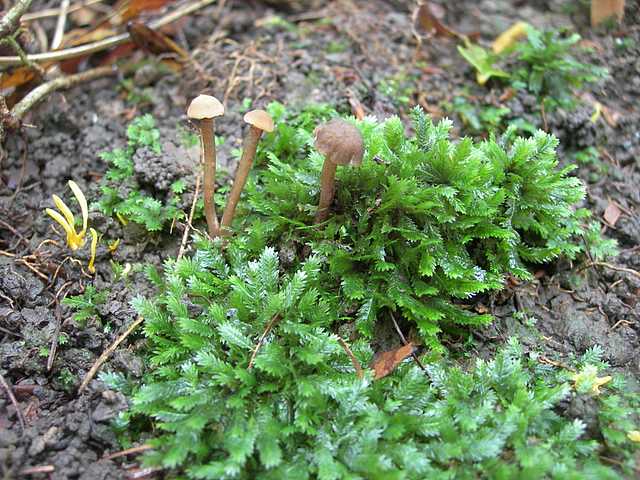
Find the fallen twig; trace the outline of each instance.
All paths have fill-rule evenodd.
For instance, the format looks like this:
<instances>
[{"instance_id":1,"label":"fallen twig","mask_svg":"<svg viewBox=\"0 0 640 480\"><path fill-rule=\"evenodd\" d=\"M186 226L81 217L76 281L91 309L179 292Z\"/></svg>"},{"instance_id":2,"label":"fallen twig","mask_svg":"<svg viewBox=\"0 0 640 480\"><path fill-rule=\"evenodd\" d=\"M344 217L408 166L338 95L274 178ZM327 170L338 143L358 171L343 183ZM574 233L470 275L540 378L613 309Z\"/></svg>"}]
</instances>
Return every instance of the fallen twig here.
<instances>
[{"instance_id":1,"label":"fallen twig","mask_svg":"<svg viewBox=\"0 0 640 480\"><path fill-rule=\"evenodd\" d=\"M124 43L130 40L130 34L126 32L102 40L78 46L56 51L29 55L25 57L28 62L44 62L64 60L86 55L107 49ZM157 29L173 22L216 1L214 0L200 0L176 10L156 20L149 23L149 28L153 29ZM0 66L10 66L21 65L24 61L18 56L2 56L0 59Z\"/></svg>"},{"instance_id":2,"label":"fallen twig","mask_svg":"<svg viewBox=\"0 0 640 480\"><path fill-rule=\"evenodd\" d=\"M605 262L597 261L592 261L585 265L586 266L581 267L579 271L589 268L593 266L601 266L612 270L621 272L628 273L637 277L640 278L640 272L629 268L616 266Z\"/></svg>"},{"instance_id":3,"label":"fallen twig","mask_svg":"<svg viewBox=\"0 0 640 480\"><path fill-rule=\"evenodd\" d=\"M129 327L125 332L121 335L101 354L84 378L78 390L78 394L82 392L93 378L102 365L108 358L127 337L143 322L143 317L139 316Z\"/></svg>"},{"instance_id":4,"label":"fallen twig","mask_svg":"<svg viewBox=\"0 0 640 480\"><path fill-rule=\"evenodd\" d=\"M0 371L0 384L5 390L11 402L16 410L16 414L18 418L21 428L23 435L26 428L26 422L18 403L16 398L11 387L4 377Z\"/></svg>"},{"instance_id":5,"label":"fallen twig","mask_svg":"<svg viewBox=\"0 0 640 480\"><path fill-rule=\"evenodd\" d=\"M2 38L13 34L18 29L20 22L22 16L30 6L32 0L17 0L17 1L0 20L0 38Z\"/></svg>"},{"instance_id":6,"label":"fallen twig","mask_svg":"<svg viewBox=\"0 0 640 480\"><path fill-rule=\"evenodd\" d=\"M337 336L338 341L349 357L353 366L355 370L356 375L359 379L363 378L364 374L363 368L358 360L355 356L346 342L341 336Z\"/></svg>"},{"instance_id":7,"label":"fallen twig","mask_svg":"<svg viewBox=\"0 0 640 480\"><path fill-rule=\"evenodd\" d=\"M105 76L117 74L119 70L111 66L104 66L85 71L80 73L67 76L60 77L40 85L32 90L19 102L15 105L10 114L12 118L12 122L19 123L28 111L49 94L57 90L69 88L75 85Z\"/></svg>"},{"instance_id":8,"label":"fallen twig","mask_svg":"<svg viewBox=\"0 0 640 480\"><path fill-rule=\"evenodd\" d=\"M258 341L253 351L247 368L248 370L252 369L254 362L258 352L262 345L266 337L272 329L275 324L281 319L281 315L276 313L272 318L267 325L264 331Z\"/></svg>"},{"instance_id":9,"label":"fallen twig","mask_svg":"<svg viewBox=\"0 0 640 480\"><path fill-rule=\"evenodd\" d=\"M133 447L106 455L104 455L100 460L110 460L132 454L140 453L148 450L154 448L148 444L144 444L136 447Z\"/></svg>"},{"instance_id":10,"label":"fallen twig","mask_svg":"<svg viewBox=\"0 0 640 480\"><path fill-rule=\"evenodd\" d=\"M190 230L193 219L195 208L199 194L199 190L201 178L201 175L197 175L196 179L194 196L187 222L186 223L181 243L177 257L177 260L180 260L184 253L188 239L188 235Z\"/></svg>"},{"instance_id":11,"label":"fallen twig","mask_svg":"<svg viewBox=\"0 0 640 480\"><path fill-rule=\"evenodd\" d=\"M398 324L392 311L390 311L390 315L393 322L395 328L400 338L403 343L403 345L407 345L408 343ZM413 352L412 351L411 355L416 363L422 370L426 372L426 370L424 366L419 359L417 355Z\"/></svg>"},{"instance_id":12,"label":"fallen twig","mask_svg":"<svg viewBox=\"0 0 640 480\"><path fill-rule=\"evenodd\" d=\"M59 339L59 336L62 324L61 312L61 308L57 296L56 296L54 300L55 304L55 316L56 324L51 341L47 363L47 371L51 371L56 356Z\"/></svg>"},{"instance_id":13,"label":"fallen twig","mask_svg":"<svg viewBox=\"0 0 640 480\"><path fill-rule=\"evenodd\" d=\"M44 465L42 466L38 466L25 468L20 471L20 475L31 475L43 473L51 473L55 471L55 467L52 465Z\"/></svg>"},{"instance_id":14,"label":"fallen twig","mask_svg":"<svg viewBox=\"0 0 640 480\"><path fill-rule=\"evenodd\" d=\"M59 15L57 21L56 28L53 39L51 43L51 50L57 50L62 43L65 28L66 20L69 8L70 0L61 0L60 9Z\"/></svg>"},{"instance_id":15,"label":"fallen twig","mask_svg":"<svg viewBox=\"0 0 640 480\"><path fill-rule=\"evenodd\" d=\"M35 20L51 17L56 17L60 15L61 8L50 8L31 13L27 13L23 15L21 20L24 22L29 22ZM90 6L99 3L101 3L105 0L85 0L72 5L68 8L67 13L69 14L76 11Z\"/></svg>"}]
</instances>

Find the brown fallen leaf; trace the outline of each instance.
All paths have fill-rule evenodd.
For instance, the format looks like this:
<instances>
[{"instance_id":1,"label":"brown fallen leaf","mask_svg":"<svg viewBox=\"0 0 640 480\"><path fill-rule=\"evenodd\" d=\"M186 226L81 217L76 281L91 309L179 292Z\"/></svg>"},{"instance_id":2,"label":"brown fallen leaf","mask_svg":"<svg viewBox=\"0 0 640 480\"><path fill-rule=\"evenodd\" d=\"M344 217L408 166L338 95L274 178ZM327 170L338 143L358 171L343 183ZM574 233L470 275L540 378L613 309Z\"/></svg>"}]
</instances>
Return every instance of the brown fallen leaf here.
<instances>
[{"instance_id":1,"label":"brown fallen leaf","mask_svg":"<svg viewBox=\"0 0 640 480\"><path fill-rule=\"evenodd\" d=\"M154 30L140 22L129 22L127 26L128 31L134 44L147 52L157 55L165 53L175 53L181 58L185 59L189 57L188 53L167 36L159 32Z\"/></svg>"},{"instance_id":2,"label":"brown fallen leaf","mask_svg":"<svg viewBox=\"0 0 640 480\"><path fill-rule=\"evenodd\" d=\"M591 0L591 26L594 27L614 16L619 21L623 19L624 14L625 0Z\"/></svg>"},{"instance_id":3,"label":"brown fallen leaf","mask_svg":"<svg viewBox=\"0 0 640 480\"><path fill-rule=\"evenodd\" d=\"M353 114L358 120L363 120L366 116L364 108L361 102L353 95L351 94L347 97Z\"/></svg>"},{"instance_id":4,"label":"brown fallen leaf","mask_svg":"<svg viewBox=\"0 0 640 480\"><path fill-rule=\"evenodd\" d=\"M379 379L388 375L404 360L414 352L415 346L411 341L405 345L393 350L383 352L375 357L371 367L374 371L374 379Z\"/></svg>"},{"instance_id":5,"label":"brown fallen leaf","mask_svg":"<svg viewBox=\"0 0 640 480\"><path fill-rule=\"evenodd\" d=\"M602 105L601 110L602 115L605 120L610 127L616 128L620 119L622 115L618 111L614 110L609 107Z\"/></svg>"},{"instance_id":6,"label":"brown fallen leaf","mask_svg":"<svg viewBox=\"0 0 640 480\"><path fill-rule=\"evenodd\" d=\"M4 89L13 87L17 87L26 83L36 78L37 74L34 70L28 67L20 67L15 69L10 73L3 72L0 76L0 89Z\"/></svg>"},{"instance_id":7,"label":"brown fallen leaf","mask_svg":"<svg viewBox=\"0 0 640 480\"><path fill-rule=\"evenodd\" d=\"M419 43L421 43L423 35L429 36L433 35L438 36L446 36L455 37L462 40L466 37L442 23L434 12L433 8L428 1L422 1L415 9L412 16L413 22L413 27L414 35L417 39Z\"/></svg>"},{"instance_id":8,"label":"brown fallen leaf","mask_svg":"<svg viewBox=\"0 0 640 480\"><path fill-rule=\"evenodd\" d=\"M609 203L605 210L603 215L603 219L611 226L615 226L622 213L619 207L613 202L609 202Z\"/></svg>"},{"instance_id":9,"label":"brown fallen leaf","mask_svg":"<svg viewBox=\"0 0 640 480\"><path fill-rule=\"evenodd\" d=\"M154 11L160 9L170 2L170 0L123 0L118 3L120 13L119 16L120 23L126 23L130 20L137 17L144 12Z\"/></svg>"}]
</instances>

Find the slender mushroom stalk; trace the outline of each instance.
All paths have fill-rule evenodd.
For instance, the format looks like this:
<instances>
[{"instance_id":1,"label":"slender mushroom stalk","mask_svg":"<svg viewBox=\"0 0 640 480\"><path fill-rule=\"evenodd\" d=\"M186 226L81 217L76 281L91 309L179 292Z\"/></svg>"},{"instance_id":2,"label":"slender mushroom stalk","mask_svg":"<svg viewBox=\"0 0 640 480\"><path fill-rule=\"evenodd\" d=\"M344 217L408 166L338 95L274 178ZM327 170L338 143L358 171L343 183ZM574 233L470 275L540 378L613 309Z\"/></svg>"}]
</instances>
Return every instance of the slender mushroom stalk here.
<instances>
[{"instance_id":1,"label":"slender mushroom stalk","mask_svg":"<svg viewBox=\"0 0 640 480\"><path fill-rule=\"evenodd\" d=\"M219 225L215 207L214 195L215 191L216 156L215 143L215 129L214 118L224 114L224 107L220 101L213 96L205 95L198 95L190 104L187 111L187 116L193 120L198 120L198 125L200 130L201 142L201 149L204 165L204 181L203 190L205 215L208 227L209 235L213 238L219 235Z\"/></svg>"},{"instance_id":2,"label":"slender mushroom stalk","mask_svg":"<svg viewBox=\"0 0 640 480\"><path fill-rule=\"evenodd\" d=\"M274 128L273 120L267 112L263 110L254 110L244 114L244 121L250 125L250 127L244 141L243 152L236 173L231 191L223 213L221 224L221 233L225 235L229 234L236 208L247 179L255 157L258 143L263 131L272 132Z\"/></svg>"},{"instance_id":3,"label":"slender mushroom stalk","mask_svg":"<svg viewBox=\"0 0 640 480\"><path fill-rule=\"evenodd\" d=\"M363 140L360 131L353 125L341 119L334 119L316 128L315 133L315 147L325 158L321 174L320 198L315 223L322 223L327 219L335 192L335 177L337 165L345 165L358 166L362 163L363 151Z\"/></svg>"}]
</instances>

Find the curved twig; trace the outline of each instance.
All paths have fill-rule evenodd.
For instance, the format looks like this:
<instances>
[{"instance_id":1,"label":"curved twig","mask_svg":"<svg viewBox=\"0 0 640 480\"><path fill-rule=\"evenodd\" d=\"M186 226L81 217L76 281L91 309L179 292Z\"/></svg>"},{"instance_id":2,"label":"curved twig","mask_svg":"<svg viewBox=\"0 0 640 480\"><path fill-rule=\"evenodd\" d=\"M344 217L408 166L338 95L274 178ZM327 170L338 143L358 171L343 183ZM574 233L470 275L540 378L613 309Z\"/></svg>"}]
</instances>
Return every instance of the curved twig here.
<instances>
[{"instance_id":1,"label":"curved twig","mask_svg":"<svg viewBox=\"0 0 640 480\"><path fill-rule=\"evenodd\" d=\"M18 29L22 15L24 14L31 4L32 0L18 0L14 6L10 8L4 16L0 20L0 38L2 38L13 34Z\"/></svg>"},{"instance_id":2,"label":"curved twig","mask_svg":"<svg viewBox=\"0 0 640 480\"><path fill-rule=\"evenodd\" d=\"M117 338L100 356L93 365L84 378L78 390L78 394L82 392L93 378L102 365L117 348L144 320L142 316L139 316L127 329L124 333Z\"/></svg>"},{"instance_id":3,"label":"curved twig","mask_svg":"<svg viewBox=\"0 0 640 480\"><path fill-rule=\"evenodd\" d=\"M107 49L121 44L130 40L130 33L123 33L105 39L87 44L56 51L29 55L25 56L28 62L36 62L59 61L86 55ZM173 22L216 1L214 0L200 0L177 10L149 23L149 27L153 29L157 29ZM0 59L0 66L15 66L23 63L19 56L2 56Z\"/></svg>"},{"instance_id":4,"label":"curved twig","mask_svg":"<svg viewBox=\"0 0 640 480\"><path fill-rule=\"evenodd\" d=\"M0 384L5 390L11 402L16 410L16 414L20 423L23 435L26 428L26 424L25 419L15 396L11 387L4 377L0 371Z\"/></svg>"}]
</instances>

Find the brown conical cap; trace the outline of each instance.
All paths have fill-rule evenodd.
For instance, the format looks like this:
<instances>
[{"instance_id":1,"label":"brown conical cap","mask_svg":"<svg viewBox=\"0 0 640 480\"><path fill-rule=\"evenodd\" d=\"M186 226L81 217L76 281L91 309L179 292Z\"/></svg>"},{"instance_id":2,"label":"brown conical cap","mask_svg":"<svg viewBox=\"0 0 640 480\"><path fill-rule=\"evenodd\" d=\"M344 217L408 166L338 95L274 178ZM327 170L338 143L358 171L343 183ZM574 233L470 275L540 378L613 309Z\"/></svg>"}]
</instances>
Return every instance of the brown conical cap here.
<instances>
[{"instance_id":1,"label":"brown conical cap","mask_svg":"<svg viewBox=\"0 0 640 480\"><path fill-rule=\"evenodd\" d=\"M359 130L351 124L339 118L336 118L316 128L315 132L315 148L330 161L338 165L360 166L363 156L363 139Z\"/></svg>"}]
</instances>

